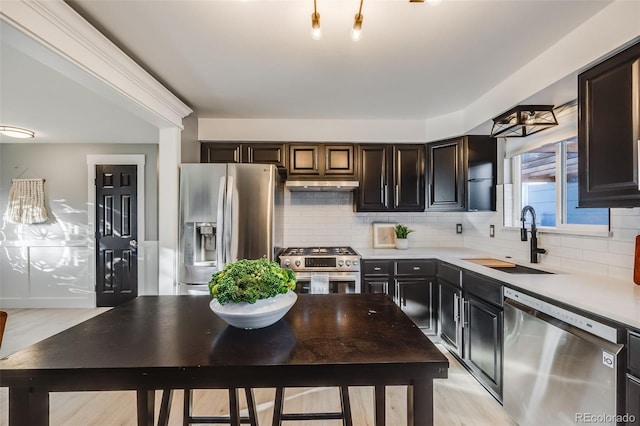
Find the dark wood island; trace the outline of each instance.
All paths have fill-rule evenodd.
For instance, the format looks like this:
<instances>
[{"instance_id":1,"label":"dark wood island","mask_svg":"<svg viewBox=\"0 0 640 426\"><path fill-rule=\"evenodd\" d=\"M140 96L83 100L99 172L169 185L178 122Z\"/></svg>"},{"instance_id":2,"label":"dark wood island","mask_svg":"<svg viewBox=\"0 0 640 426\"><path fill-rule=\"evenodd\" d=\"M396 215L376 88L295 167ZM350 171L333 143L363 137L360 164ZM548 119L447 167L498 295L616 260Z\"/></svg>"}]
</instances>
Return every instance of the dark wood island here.
<instances>
[{"instance_id":1,"label":"dark wood island","mask_svg":"<svg viewBox=\"0 0 640 426\"><path fill-rule=\"evenodd\" d=\"M411 425L433 425L433 378L447 378L448 360L388 296L377 294L302 295L287 315L273 326L257 330L241 330L229 326L209 310L209 296L143 296L117 307L12 355L0 361L0 386L9 387L9 425L49 425L49 392L76 391L135 390L138 395L138 425L153 425L155 389L203 389L251 387L256 388L311 386L375 386L375 425L383 425L385 416L384 386L409 385L408 418Z\"/></svg>"}]
</instances>

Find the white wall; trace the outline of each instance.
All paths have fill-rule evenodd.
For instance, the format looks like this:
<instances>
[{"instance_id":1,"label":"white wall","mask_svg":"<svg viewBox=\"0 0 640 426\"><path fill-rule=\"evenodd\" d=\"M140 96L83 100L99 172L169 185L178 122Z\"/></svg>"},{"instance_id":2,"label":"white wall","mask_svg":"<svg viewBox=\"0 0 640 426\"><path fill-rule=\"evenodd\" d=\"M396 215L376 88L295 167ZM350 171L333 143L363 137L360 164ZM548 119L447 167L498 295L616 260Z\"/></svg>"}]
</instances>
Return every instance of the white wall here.
<instances>
[{"instance_id":1,"label":"white wall","mask_svg":"<svg viewBox=\"0 0 640 426\"><path fill-rule=\"evenodd\" d=\"M489 252L496 256L511 256L520 260L529 261L529 243L521 242L518 229L502 227L502 193L498 190L498 212L440 213L355 213L352 208L353 193L327 192L285 192L285 246L349 245L355 248L372 248L372 223L378 222L401 223L406 224L416 232L409 234L410 247L449 247L462 246ZM630 209L611 209L611 225L612 237L539 233L539 246L548 250L548 254L541 256L541 264L586 273L631 281L633 272L634 239L640 232L640 208ZM463 223L463 234L455 234L455 223ZM495 238L489 238L489 227L492 223L496 229Z\"/></svg>"},{"instance_id":2,"label":"white wall","mask_svg":"<svg viewBox=\"0 0 640 426\"><path fill-rule=\"evenodd\" d=\"M633 276L635 237L640 234L640 208L631 209L610 209L611 236L594 236L538 232L538 246L547 249L548 253L540 256L540 262L551 267L557 267L581 273L623 279L631 282ZM503 206L502 191L498 190L498 212L464 213L464 243L465 247L488 251L500 256L511 256L528 260L530 243L520 241L520 234L518 228L502 228L502 214ZM491 224L495 225L495 238L489 238L489 228Z\"/></svg>"},{"instance_id":3,"label":"white wall","mask_svg":"<svg viewBox=\"0 0 640 426\"><path fill-rule=\"evenodd\" d=\"M141 154L145 156L145 241L139 241L139 265L151 282L157 281L158 201L157 144L40 144L29 141L28 143L0 144L0 215L5 211L12 179L21 174L25 178L45 177L45 199L51 220L45 224L33 225L21 225L8 223L3 217L0 223L0 307L93 307L95 298L92 270L95 261L91 247L93 238L89 225L87 155L122 154ZM138 285L142 294L152 291L146 288L144 282Z\"/></svg>"}]
</instances>

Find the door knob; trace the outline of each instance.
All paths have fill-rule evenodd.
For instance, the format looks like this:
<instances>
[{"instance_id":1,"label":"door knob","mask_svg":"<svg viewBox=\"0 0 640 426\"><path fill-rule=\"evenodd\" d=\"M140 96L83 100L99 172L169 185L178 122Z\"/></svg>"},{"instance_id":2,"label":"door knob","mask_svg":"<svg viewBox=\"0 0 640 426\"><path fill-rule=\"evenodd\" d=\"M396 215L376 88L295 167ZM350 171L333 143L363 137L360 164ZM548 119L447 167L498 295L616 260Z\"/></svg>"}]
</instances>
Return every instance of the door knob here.
<instances>
[{"instance_id":1,"label":"door knob","mask_svg":"<svg viewBox=\"0 0 640 426\"><path fill-rule=\"evenodd\" d=\"M138 242L134 239L132 240L130 240L129 245L134 248L137 248L138 244Z\"/></svg>"}]
</instances>

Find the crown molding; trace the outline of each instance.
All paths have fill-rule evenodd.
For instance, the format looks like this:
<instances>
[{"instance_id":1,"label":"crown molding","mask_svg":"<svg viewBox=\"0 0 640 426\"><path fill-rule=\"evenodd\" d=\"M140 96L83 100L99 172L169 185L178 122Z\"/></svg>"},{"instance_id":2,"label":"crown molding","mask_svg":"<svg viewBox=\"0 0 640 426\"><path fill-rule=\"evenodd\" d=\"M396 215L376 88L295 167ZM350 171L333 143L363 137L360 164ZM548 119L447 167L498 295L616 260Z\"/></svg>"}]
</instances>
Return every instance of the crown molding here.
<instances>
[{"instance_id":1,"label":"crown molding","mask_svg":"<svg viewBox=\"0 0 640 426\"><path fill-rule=\"evenodd\" d=\"M112 99L120 103L127 103L126 107L160 128L171 127L183 128L182 119L193 112L190 108L174 95L69 6L61 0L15 0L0 2L0 18L18 30L55 54L48 57L59 56L67 61L56 60L56 68L67 67L64 71ZM69 69L69 63L82 72Z\"/></svg>"}]
</instances>

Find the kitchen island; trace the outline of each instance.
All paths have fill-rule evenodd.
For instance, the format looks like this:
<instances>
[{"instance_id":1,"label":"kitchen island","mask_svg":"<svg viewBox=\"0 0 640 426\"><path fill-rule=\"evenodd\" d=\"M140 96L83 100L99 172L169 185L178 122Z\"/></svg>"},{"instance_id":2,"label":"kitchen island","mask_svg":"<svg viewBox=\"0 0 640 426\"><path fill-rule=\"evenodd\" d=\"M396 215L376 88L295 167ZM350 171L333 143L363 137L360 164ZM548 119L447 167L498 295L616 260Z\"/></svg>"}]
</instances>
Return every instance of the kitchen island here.
<instances>
[{"instance_id":1,"label":"kitchen island","mask_svg":"<svg viewBox=\"0 0 640 426\"><path fill-rule=\"evenodd\" d=\"M380 295L300 295L298 301L284 319L265 329L245 331L229 327L211 312L208 296L144 296L115 308L0 361L0 386L9 387L9 425L49 425L49 391L137 390L138 395L138 425L153 425L154 389L197 388L332 386L375 386L375 425L383 425L385 416L384 387L390 385L409 385L409 424L414 425L433 425L433 378L447 378L448 360L388 298Z\"/></svg>"}]
</instances>

